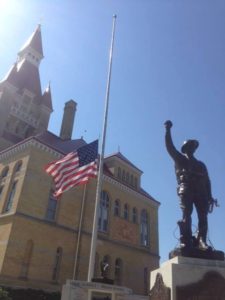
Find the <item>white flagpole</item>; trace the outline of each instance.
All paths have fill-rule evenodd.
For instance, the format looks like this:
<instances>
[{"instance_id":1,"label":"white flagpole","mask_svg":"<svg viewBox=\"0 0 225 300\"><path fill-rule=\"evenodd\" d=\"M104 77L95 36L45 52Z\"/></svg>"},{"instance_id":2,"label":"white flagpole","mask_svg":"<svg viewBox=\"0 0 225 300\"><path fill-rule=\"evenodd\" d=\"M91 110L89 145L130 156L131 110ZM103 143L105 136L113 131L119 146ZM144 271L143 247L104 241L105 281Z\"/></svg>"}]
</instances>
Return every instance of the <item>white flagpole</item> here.
<instances>
[{"instance_id":1,"label":"white flagpole","mask_svg":"<svg viewBox=\"0 0 225 300\"><path fill-rule=\"evenodd\" d=\"M76 250L74 264L73 276L73 280L76 280L77 274L78 258L80 245L81 233L83 220L84 208L84 207L86 195L87 182L84 186L83 195L81 205L80 219L79 222L78 233L76 246Z\"/></svg>"},{"instance_id":2,"label":"white flagpole","mask_svg":"<svg viewBox=\"0 0 225 300\"><path fill-rule=\"evenodd\" d=\"M105 146L107 123L108 114L109 100L110 84L111 80L112 64L113 48L114 44L115 28L116 15L114 15L113 18L112 35L110 51L109 58L109 65L107 83L105 101L105 108L103 125L101 150L99 164L99 170L97 183L96 196L95 205L94 216L92 234L89 263L88 276L88 282L91 282L94 274L94 266L95 262L96 246L97 241L98 223L98 211L101 193L102 185L103 165Z\"/></svg>"}]
</instances>

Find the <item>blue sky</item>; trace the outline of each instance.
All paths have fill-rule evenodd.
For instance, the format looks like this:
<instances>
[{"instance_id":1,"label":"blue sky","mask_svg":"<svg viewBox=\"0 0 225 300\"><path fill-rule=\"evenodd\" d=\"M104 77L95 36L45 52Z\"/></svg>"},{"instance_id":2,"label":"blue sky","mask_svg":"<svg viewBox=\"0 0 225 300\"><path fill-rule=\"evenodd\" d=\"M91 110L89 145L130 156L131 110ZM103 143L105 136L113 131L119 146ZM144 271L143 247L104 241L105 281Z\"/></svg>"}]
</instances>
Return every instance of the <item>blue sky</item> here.
<instances>
[{"instance_id":1,"label":"blue sky","mask_svg":"<svg viewBox=\"0 0 225 300\"><path fill-rule=\"evenodd\" d=\"M74 99L78 104L73 137L78 138L82 136L89 142L99 137L102 127L104 103L112 22L112 15L117 13L117 20L110 99L110 108L107 137L106 154L115 153L118 149L139 168L143 170L142 185L154 198L161 202L159 213L159 233L161 262L168 258L168 254L177 244L178 231L176 224L181 215L176 194L176 183L173 164L165 149L164 140L164 120L171 119L174 124L173 131L174 143L179 149L185 139L194 138L199 140L200 146L195 155L207 165L212 184L213 197L218 198L220 205L209 217L209 238L216 249L225 251L224 225L225 205L224 199L225 163L225 34L225 0L64 0L0 0L0 79L4 76L16 58L16 53L41 21L44 53L45 57L40 67L42 90L51 82L54 110L50 123L50 130L59 134L64 104L69 99ZM193 225L198 223L193 216Z\"/></svg>"}]
</instances>

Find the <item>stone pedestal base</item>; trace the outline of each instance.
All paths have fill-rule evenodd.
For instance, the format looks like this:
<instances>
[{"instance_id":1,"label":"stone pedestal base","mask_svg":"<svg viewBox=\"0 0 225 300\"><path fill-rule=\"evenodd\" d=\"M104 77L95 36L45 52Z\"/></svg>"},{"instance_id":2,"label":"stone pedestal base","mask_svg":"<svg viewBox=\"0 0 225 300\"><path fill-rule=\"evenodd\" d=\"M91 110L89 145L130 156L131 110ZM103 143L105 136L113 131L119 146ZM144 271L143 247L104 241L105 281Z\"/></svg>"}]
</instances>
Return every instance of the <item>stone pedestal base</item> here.
<instances>
[{"instance_id":1,"label":"stone pedestal base","mask_svg":"<svg viewBox=\"0 0 225 300\"><path fill-rule=\"evenodd\" d=\"M151 272L150 293L150 299L153 300L157 299L164 300L192 300L196 299L207 300L225 300L225 262L221 261L192 258L177 256L162 264L160 268Z\"/></svg>"},{"instance_id":2,"label":"stone pedestal base","mask_svg":"<svg viewBox=\"0 0 225 300\"><path fill-rule=\"evenodd\" d=\"M79 281L67 280L66 284L63 287L61 300L148 300L147 296L134 295L132 290L124 287L106 284L101 283L97 282L89 282Z\"/></svg>"},{"instance_id":3,"label":"stone pedestal base","mask_svg":"<svg viewBox=\"0 0 225 300\"><path fill-rule=\"evenodd\" d=\"M170 252L169 255L169 259L179 256L182 256L194 258L199 258L209 260L219 260L224 261L224 253L223 251L213 250L210 248L207 250L203 250L196 248L187 248L183 247L185 248L177 248Z\"/></svg>"}]
</instances>

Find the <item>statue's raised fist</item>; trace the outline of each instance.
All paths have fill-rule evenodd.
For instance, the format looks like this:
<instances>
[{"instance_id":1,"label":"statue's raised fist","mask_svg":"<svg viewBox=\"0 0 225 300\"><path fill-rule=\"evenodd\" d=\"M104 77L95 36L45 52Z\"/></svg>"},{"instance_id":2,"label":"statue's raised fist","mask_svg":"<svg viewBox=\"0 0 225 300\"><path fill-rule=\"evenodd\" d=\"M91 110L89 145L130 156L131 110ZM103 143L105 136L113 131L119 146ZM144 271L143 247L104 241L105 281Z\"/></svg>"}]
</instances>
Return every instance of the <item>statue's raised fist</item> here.
<instances>
[{"instance_id":1,"label":"statue's raised fist","mask_svg":"<svg viewBox=\"0 0 225 300\"><path fill-rule=\"evenodd\" d=\"M166 129L170 129L173 125L173 123L169 120L167 120L164 124Z\"/></svg>"}]
</instances>

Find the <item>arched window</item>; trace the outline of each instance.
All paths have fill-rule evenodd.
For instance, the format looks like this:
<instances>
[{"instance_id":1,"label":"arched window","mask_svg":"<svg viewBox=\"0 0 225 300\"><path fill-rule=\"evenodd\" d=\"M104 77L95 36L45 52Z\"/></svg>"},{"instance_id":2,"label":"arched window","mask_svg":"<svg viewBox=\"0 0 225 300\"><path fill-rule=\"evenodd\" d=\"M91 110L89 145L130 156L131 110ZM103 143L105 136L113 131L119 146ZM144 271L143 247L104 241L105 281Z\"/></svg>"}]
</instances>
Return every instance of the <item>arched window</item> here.
<instances>
[{"instance_id":1,"label":"arched window","mask_svg":"<svg viewBox=\"0 0 225 300\"><path fill-rule=\"evenodd\" d=\"M140 227L141 235L141 245L144 246L148 246L149 244L149 234L148 219L148 215L146 210L144 208L141 213Z\"/></svg>"},{"instance_id":2,"label":"arched window","mask_svg":"<svg viewBox=\"0 0 225 300\"><path fill-rule=\"evenodd\" d=\"M48 204L46 214L46 219L52 221L54 221L56 217L57 205L57 200L53 195L53 190L51 190L48 201Z\"/></svg>"},{"instance_id":3,"label":"arched window","mask_svg":"<svg viewBox=\"0 0 225 300\"><path fill-rule=\"evenodd\" d=\"M58 247L56 251L54 265L53 267L52 280L57 281L59 278L60 267L62 258L63 250L61 247Z\"/></svg>"},{"instance_id":4,"label":"arched window","mask_svg":"<svg viewBox=\"0 0 225 300\"><path fill-rule=\"evenodd\" d=\"M14 169L14 173L19 172L21 169L22 165L22 161L18 161L15 166Z\"/></svg>"},{"instance_id":5,"label":"arched window","mask_svg":"<svg viewBox=\"0 0 225 300\"><path fill-rule=\"evenodd\" d=\"M25 138L29 137L30 136L34 133L34 130L30 127L28 127L25 131Z\"/></svg>"},{"instance_id":6,"label":"arched window","mask_svg":"<svg viewBox=\"0 0 225 300\"><path fill-rule=\"evenodd\" d=\"M122 260L119 258L118 257L115 261L115 271L114 276L115 284L118 285L122 285Z\"/></svg>"},{"instance_id":7,"label":"arched window","mask_svg":"<svg viewBox=\"0 0 225 300\"><path fill-rule=\"evenodd\" d=\"M125 181L125 180L126 174L125 176L125 171L123 169L122 174L122 180Z\"/></svg>"},{"instance_id":8,"label":"arched window","mask_svg":"<svg viewBox=\"0 0 225 300\"><path fill-rule=\"evenodd\" d=\"M134 184L134 179L132 173L130 177L130 183L132 187Z\"/></svg>"},{"instance_id":9,"label":"arched window","mask_svg":"<svg viewBox=\"0 0 225 300\"><path fill-rule=\"evenodd\" d=\"M128 204L124 204L124 219L128 220L129 218L129 209Z\"/></svg>"},{"instance_id":10,"label":"arched window","mask_svg":"<svg viewBox=\"0 0 225 300\"><path fill-rule=\"evenodd\" d=\"M137 213L137 209L134 207L132 211L132 221L133 223L137 223L138 219Z\"/></svg>"},{"instance_id":11,"label":"arched window","mask_svg":"<svg viewBox=\"0 0 225 300\"><path fill-rule=\"evenodd\" d=\"M118 178L121 179L121 169L122 168L118 167Z\"/></svg>"},{"instance_id":12,"label":"arched window","mask_svg":"<svg viewBox=\"0 0 225 300\"><path fill-rule=\"evenodd\" d=\"M108 228L108 220L109 202L109 196L107 192L106 191L102 191L101 194L101 198L99 210L98 230L100 231L107 232Z\"/></svg>"},{"instance_id":13,"label":"arched window","mask_svg":"<svg viewBox=\"0 0 225 300\"><path fill-rule=\"evenodd\" d=\"M135 176L134 181L134 186L137 190L137 178Z\"/></svg>"},{"instance_id":14,"label":"arched window","mask_svg":"<svg viewBox=\"0 0 225 300\"><path fill-rule=\"evenodd\" d=\"M2 170L1 177L1 178L5 178L7 176L9 169L9 167L7 166Z\"/></svg>"},{"instance_id":15,"label":"arched window","mask_svg":"<svg viewBox=\"0 0 225 300\"><path fill-rule=\"evenodd\" d=\"M33 251L33 242L32 240L28 240L26 246L24 255L21 267L20 277L22 278L26 278L28 277L28 273L31 259Z\"/></svg>"},{"instance_id":16,"label":"arched window","mask_svg":"<svg viewBox=\"0 0 225 300\"><path fill-rule=\"evenodd\" d=\"M6 212L10 211L12 207L15 194L16 191L17 181L14 181L11 186L11 190L10 190L6 204L5 209L4 211Z\"/></svg>"},{"instance_id":17,"label":"arched window","mask_svg":"<svg viewBox=\"0 0 225 300\"><path fill-rule=\"evenodd\" d=\"M129 183L129 173L127 171L126 176L126 182Z\"/></svg>"},{"instance_id":18,"label":"arched window","mask_svg":"<svg viewBox=\"0 0 225 300\"><path fill-rule=\"evenodd\" d=\"M120 214L120 203L119 199L116 199L114 205L114 216L119 216Z\"/></svg>"}]
</instances>

